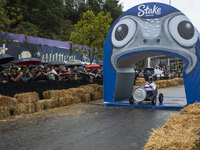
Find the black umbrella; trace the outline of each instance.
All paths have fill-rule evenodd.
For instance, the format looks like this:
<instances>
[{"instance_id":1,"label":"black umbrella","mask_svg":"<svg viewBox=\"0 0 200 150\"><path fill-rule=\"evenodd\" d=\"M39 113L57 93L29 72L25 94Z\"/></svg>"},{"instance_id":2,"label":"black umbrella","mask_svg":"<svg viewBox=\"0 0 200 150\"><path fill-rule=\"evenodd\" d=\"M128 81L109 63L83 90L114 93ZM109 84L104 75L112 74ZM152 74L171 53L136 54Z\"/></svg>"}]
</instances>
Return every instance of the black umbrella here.
<instances>
[{"instance_id":1,"label":"black umbrella","mask_svg":"<svg viewBox=\"0 0 200 150\"><path fill-rule=\"evenodd\" d=\"M82 61L75 59L71 60L70 59L67 63L68 68L69 67L76 66L81 66L82 64L81 65Z\"/></svg>"},{"instance_id":2,"label":"black umbrella","mask_svg":"<svg viewBox=\"0 0 200 150\"><path fill-rule=\"evenodd\" d=\"M51 66L58 65L59 66L68 64L63 61L53 61L51 62L50 62L46 65Z\"/></svg>"},{"instance_id":3,"label":"black umbrella","mask_svg":"<svg viewBox=\"0 0 200 150\"><path fill-rule=\"evenodd\" d=\"M23 65L36 64L41 63L41 60L40 60L36 58L23 58L18 60L14 63L17 65Z\"/></svg>"},{"instance_id":4,"label":"black umbrella","mask_svg":"<svg viewBox=\"0 0 200 150\"><path fill-rule=\"evenodd\" d=\"M13 56L6 54L0 54L0 64L5 64L15 59Z\"/></svg>"}]
</instances>

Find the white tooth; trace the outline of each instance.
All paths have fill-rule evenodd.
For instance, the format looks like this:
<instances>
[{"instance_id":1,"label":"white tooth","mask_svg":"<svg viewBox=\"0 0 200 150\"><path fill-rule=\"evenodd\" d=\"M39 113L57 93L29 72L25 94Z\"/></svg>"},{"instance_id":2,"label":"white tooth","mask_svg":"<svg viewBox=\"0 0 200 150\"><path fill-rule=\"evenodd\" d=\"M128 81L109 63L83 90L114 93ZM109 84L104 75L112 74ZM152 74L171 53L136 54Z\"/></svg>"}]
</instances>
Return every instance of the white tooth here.
<instances>
[{"instance_id":1,"label":"white tooth","mask_svg":"<svg viewBox=\"0 0 200 150\"><path fill-rule=\"evenodd\" d=\"M157 28L158 28L161 26L159 25L154 26Z\"/></svg>"},{"instance_id":2,"label":"white tooth","mask_svg":"<svg viewBox=\"0 0 200 150\"><path fill-rule=\"evenodd\" d=\"M189 62L188 66L186 70L186 74L190 73L194 68L196 65L197 61L197 57L194 53L190 53L188 54L187 52L186 57L187 58Z\"/></svg>"}]
</instances>

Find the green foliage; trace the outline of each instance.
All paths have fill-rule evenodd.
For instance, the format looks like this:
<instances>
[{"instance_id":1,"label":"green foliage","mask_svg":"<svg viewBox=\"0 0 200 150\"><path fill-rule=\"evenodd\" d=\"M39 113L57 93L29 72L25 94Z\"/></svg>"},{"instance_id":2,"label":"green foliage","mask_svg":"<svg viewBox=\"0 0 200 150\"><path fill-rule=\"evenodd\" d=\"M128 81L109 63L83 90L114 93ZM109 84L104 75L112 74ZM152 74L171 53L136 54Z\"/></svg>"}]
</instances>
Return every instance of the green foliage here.
<instances>
[{"instance_id":1,"label":"green foliage","mask_svg":"<svg viewBox=\"0 0 200 150\"><path fill-rule=\"evenodd\" d=\"M16 32L19 34L23 34L31 36L36 36L37 38L39 31L39 30L38 26L28 22L21 22L16 29Z\"/></svg>"},{"instance_id":2,"label":"green foliage","mask_svg":"<svg viewBox=\"0 0 200 150\"><path fill-rule=\"evenodd\" d=\"M103 10L105 13L110 12L111 16L113 19L112 25L116 19L123 13L122 8L123 10L123 7L120 3L118 6L119 0L105 0L104 4L103 5Z\"/></svg>"},{"instance_id":3,"label":"green foliage","mask_svg":"<svg viewBox=\"0 0 200 150\"><path fill-rule=\"evenodd\" d=\"M3 31L8 32L12 30L11 26L12 27L15 24L22 19L21 10L17 5L15 5L11 6L9 1L1 0L0 1L0 30Z\"/></svg>"},{"instance_id":4,"label":"green foliage","mask_svg":"<svg viewBox=\"0 0 200 150\"><path fill-rule=\"evenodd\" d=\"M54 37L54 40L67 41L69 41L70 40L71 32L75 31L74 27L71 21L69 20L65 20L63 19L61 24L61 28L60 29Z\"/></svg>"},{"instance_id":5,"label":"green foliage","mask_svg":"<svg viewBox=\"0 0 200 150\"><path fill-rule=\"evenodd\" d=\"M71 37L71 39L75 44L87 46L91 48L88 52L87 50L88 56L90 59L90 63L93 60L95 55L99 56L98 57L98 59L102 60L103 54L103 52L102 54L105 39L110 28L110 24L112 20L112 19L109 12L105 16L103 11L101 12L100 12L96 17L92 11L88 11L85 13L83 13L83 15L82 19L75 24L75 32L72 32ZM86 52L86 49L83 49L82 52Z\"/></svg>"},{"instance_id":6,"label":"green foliage","mask_svg":"<svg viewBox=\"0 0 200 150\"><path fill-rule=\"evenodd\" d=\"M30 22L38 26L39 28L39 32L38 36L41 37L46 38L50 38L52 39L55 32L61 27L62 13L62 7L63 5L62 0L38 0L38 2L35 7L31 8L33 9L31 10L35 12L31 14Z\"/></svg>"},{"instance_id":7,"label":"green foliage","mask_svg":"<svg viewBox=\"0 0 200 150\"><path fill-rule=\"evenodd\" d=\"M89 10L91 10L94 14L94 16L98 16L98 15L102 10L105 14L109 12L114 22L122 13L122 6L118 4L120 0L0 0L0 30L3 31L24 34L32 36L40 37L45 38L65 41L69 41L70 39L71 32L75 30L73 26L82 19L83 14ZM97 42L99 43L102 41L100 40Z\"/></svg>"},{"instance_id":8,"label":"green foliage","mask_svg":"<svg viewBox=\"0 0 200 150\"><path fill-rule=\"evenodd\" d=\"M145 60L142 60L138 62L135 64L136 68L140 70L142 68L144 68L147 62L147 59L143 59Z\"/></svg>"}]
</instances>

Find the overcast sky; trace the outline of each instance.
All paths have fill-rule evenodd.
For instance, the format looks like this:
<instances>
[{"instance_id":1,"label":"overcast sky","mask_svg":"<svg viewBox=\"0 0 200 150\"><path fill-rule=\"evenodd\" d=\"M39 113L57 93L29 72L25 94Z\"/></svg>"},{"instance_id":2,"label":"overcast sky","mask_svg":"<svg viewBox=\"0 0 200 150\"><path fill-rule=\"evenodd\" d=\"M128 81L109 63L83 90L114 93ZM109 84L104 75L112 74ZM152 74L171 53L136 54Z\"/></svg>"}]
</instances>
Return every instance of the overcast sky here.
<instances>
[{"instance_id":1,"label":"overcast sky","mask_svg":"<svg viewBox=\"0 0 200 150\"><path fill-rule=\"evenodd\" d=\"M193 24L198 30L200 33L200 0L171 0L171 5L176 8L182 12L190 19ZM123 11L125 11L135 6L136 5L143 3L150 2L159 2L167 4L169 4L169 2L170 0L138 0L120 0L119 4L120 3L122 3L123 7L124 5Z\"/></svg>"}]
</instances>

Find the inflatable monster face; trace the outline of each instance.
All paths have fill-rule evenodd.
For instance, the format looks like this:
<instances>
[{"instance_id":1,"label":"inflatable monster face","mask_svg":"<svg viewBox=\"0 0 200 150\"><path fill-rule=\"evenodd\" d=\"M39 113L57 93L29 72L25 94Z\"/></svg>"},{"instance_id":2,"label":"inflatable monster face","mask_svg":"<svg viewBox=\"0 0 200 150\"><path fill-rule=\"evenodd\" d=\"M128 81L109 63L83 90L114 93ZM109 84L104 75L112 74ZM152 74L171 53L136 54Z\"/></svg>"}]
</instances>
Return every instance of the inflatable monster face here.
<instances>
[{"instance_id":1,"label":"inflatable monster face","mask_svg":"<svg viewBox=\"0 0 200 150\"><path fill-rule=\"evenodd\" d=\"M198 32L187 17L180 11L168 5L160 3L145 3L132 8L119 17L111 28L109 32L105 43L104 50L104 102L111 102L126 99L130 96L134 85L134 72L133 65L139 61L154 56L158 56L164 54L174 56L183 60L185 65L183 72L187 101L188 105L196 101L200 101L200 85L198 82L198 77L200 81L199 66L199 36Z\"/></svg>"}]
</instances>

